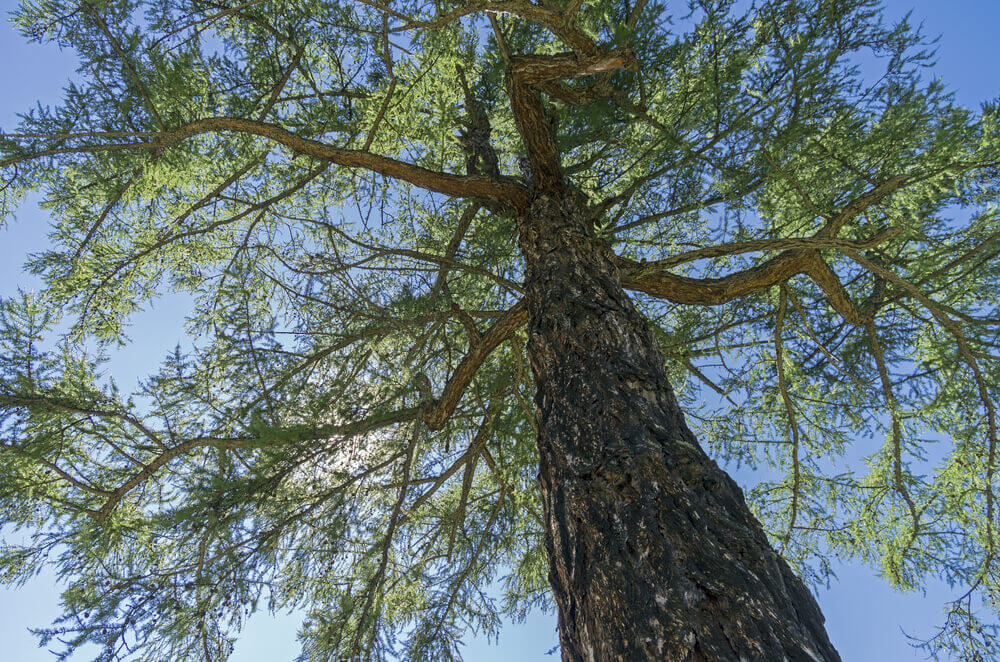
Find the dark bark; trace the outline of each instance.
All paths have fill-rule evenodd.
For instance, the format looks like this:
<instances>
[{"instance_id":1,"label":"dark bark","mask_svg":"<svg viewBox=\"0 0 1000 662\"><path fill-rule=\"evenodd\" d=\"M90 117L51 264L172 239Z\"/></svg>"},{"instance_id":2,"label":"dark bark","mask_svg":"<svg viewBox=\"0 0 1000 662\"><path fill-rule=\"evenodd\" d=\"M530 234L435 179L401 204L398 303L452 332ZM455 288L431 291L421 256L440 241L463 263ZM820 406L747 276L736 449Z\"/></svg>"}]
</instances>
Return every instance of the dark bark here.
<instances>
[{"instance_id":1,"label":"dark bark","mask_svg":"<svg viewBox=\"0 0 1000 662\"><path fill-rule=\"evenodd\" d=\"M536 415L539 429L540 481L544 504L550 578L559 612L559 629L563 661L662 660L839 661L824 629L822 615L812 595L773 549L747 507L741 489L702 450L687 426L667 379L664 360L647 325L624 292L609 249L594 236L581 200L569 194L562 196L539 195L520 217L520 243L527 265L525 300L529 317L529 355L536 385Z\"/></svg>"}]
</instances>

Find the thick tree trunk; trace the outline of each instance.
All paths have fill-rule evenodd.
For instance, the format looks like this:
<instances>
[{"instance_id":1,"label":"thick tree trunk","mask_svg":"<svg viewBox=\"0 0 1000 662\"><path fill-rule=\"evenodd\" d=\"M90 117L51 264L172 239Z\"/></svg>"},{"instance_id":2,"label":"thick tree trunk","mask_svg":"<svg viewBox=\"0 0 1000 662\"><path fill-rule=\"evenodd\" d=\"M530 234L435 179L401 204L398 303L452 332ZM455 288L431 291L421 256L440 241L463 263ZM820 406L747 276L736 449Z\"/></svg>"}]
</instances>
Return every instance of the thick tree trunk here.
<instances>
[{"instance_id":1,"label":"thick tree trunk","mask_svg":"<svg viewBox=\"0 0 1000 662\"><path fill-rule=\"evenodd\" d=\"M661 660L831 661L840 659L824 631L822 614L809 591L771 547L746 505L741 489L705 454L687 427L666 376L664 360L647 325L621 288L607 248L594 237L581 203L571 195L560 198L541 195L519 219L521 248L527 262L526 298L529 314L529 355L537 388L536 413L539 430L540 473L551 581L559 611L559 629L563 661Z\"/></svg>"}]
</instances>

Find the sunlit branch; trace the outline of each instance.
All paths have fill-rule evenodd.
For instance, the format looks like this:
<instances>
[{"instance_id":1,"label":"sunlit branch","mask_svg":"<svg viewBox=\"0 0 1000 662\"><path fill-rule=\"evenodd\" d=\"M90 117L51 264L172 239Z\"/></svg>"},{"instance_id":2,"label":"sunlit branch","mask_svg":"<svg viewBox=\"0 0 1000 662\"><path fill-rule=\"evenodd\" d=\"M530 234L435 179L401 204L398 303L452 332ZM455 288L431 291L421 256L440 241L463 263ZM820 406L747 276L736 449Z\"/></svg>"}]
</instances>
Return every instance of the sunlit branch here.
<instances>
[{"instance_id":1,"label":"sunlit branch","mask_svg":"<svg viewBox=\"0 0 1000 662\"><path fill-rule=\"evenodd\" d=\"M272 90L267 100L257 117L257 121L263 121L267 116L277 102L280 95L288 83L294 70L298 67L304 52L304 48L300 46L297 49L281 78Z\"/></svg>"},{"instance_id":2,"label":"sunlit branch","mask_svg":"<svg viewBox=\"0 0 1000 662\"><path fill-rule=\"evenodd\" d=\"M623 270L622 281L624 286L678 303L688 304L719 305L745 295L765 290L800 274L805 274L815 281L831 304L845 319L856 325L864 324L866 318L851 301L838 278L817 252L820 248L835 248L841 252L856 249L851 243L836 239L836 234L847 222L917 178L905 175L891 178L874 187L849 203L837 214L829 218L824 226L812 238L773 240L779 242L803 242L800 248L791 248L759 265L719 278L694 279L665 272L661 262L644 265L622 258L617 258ZM756 242L739 242L732 244L702 249L671 259L676 264L706 257L760 250L764 244ZM865 242L868 247L887 241L898 235L900 231L890 229ZM830 239L830 244L810 246L810 242L817 242Z\"/></svg>"},{"instance_id":3,"label":"sunlit branch","mask_svg":"<svg viewBox=\"0 0 1000 662\"><path fill-rule=\"evenodd\" d=\"M441 394L423 414L425 423L430 430L438 430L442 428L457 406L466 388L483 362L496 347L513 335L515 331L527 322L527 310L521 300L499 319L483 334L480 342L471 346L459 365L449 378Z\"/></svg>"},{"instance_id":4,"label":"sunlit branch","mask_svg":"<svg viewBox=\"0 0 1000 662\"><path fill-rule=\"evenodd\" d=\"M159 39L154 45L166 40L192 27L201 26L202 30L206 29L211 23L227 16L241 12L246 9L255 5L262 4L270 0L249 0L233 7L230 7L210 15L191 21L176 28Z\"/></svg>"},{"instance_id":5,"label":"sunlit branch","mask_svg":"<svg viewBox=\"0 0 1000 662\"><path fill-rule=\"evenodd\" d=\"M341 166L368 170L415 185L426 190L454 197L484 198L516 207L525 203L525 188L512 180L496 181L488 177L461 175L434 171L409 163L359 150L338 148L320 141L300 136L277 125L248 119L232 117L215 117L195 120L175 129L145 136L156 139L126 143L100 144L55 148L0 160L0 168L43 157L74 153L90 153L144 149L163 149L180 143L189 138L206 133L234 133L261 137L286 147L295 153L327 161Z\"/></svg>"},{"instance_id":6,"label":"sunlit branch","mask_svg":"<svg viewBox=\"0 0 1000 662\"><path fill-rule=\"evenodd\" d=\"M122 421L130 426L158 446L164 447L164 443L159 436L136 416L128 411L105 409L98 406L90 406L63 398L37 393L20 394L14 393L0 394L0 407L19 408L39 408L102 418L110 418Z\"/></svg>"},{"instance_id":7,"label":"sunlit branch","mask_svg":"<svg viewBox=\"0 0 1000 662\"><path fill-rule=\"evenodd\" d=\"M99 13L88 1L84 0L82 5L90 14L112 46L129 77L138 90L148 110L153 117L157 126L162 130L167 128L146 86L138 74L118 40L112 35L107 24Z\"/></svg>"},{"instance_id":8,"label":"sunlit branch","mask_svg":"<svg viewBox=\"0 0 1000 662\"><path fill-rule=\"evenodd\" d=\"M383 13L383 31L382 35L383 45L383 51L381 55L389 78L389 84L372 125L369 131L362 150L364 152L368 152L379 130L398 83L396 76L389 43L389 36L388 13Z\"/></svg>"},{"instance_id":9,"label":"sunlit branch","mask_svg":"<svg viewBox=\"0 0 1000 662\"><path fill-rule=\"evenodd\" d=\"M118 189L112 198L108 202L97 219L92 225L78 247L74 256L74 260L78 259L87 246L97 233L111 213L123 198L130 187L138 178L143 173L143 168L139 167L134 170L132 176L123 184Z\"/></svg>"},{"instance_id":10,"label":"sunlit branch","mask_svg":"<svg viewBox=\"0 0 1000 662\"><path fill-rule=\"evenodd\" d=\"M89 483L74 476L66 471L55 462L42 457L40 457L15 443L10 443L0 442L0 452L10 452L32 461L36 461L59 476L63 480L73 486L85 492L104 497L112 496L113 492L96 487Z\"/></svg>"}]
</instances>

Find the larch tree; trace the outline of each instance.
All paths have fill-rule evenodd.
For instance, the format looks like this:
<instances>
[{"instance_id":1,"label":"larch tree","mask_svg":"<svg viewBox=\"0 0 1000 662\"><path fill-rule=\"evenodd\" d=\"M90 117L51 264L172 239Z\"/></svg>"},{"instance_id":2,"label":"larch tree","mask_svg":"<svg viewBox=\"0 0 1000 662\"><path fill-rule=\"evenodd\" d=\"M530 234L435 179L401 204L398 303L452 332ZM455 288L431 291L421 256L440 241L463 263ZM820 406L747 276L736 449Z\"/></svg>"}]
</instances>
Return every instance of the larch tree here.
<instances>
[{"instance_id":1,"label":"larch tree","mask_svg":"<svg viewBox=\"0 0 1000 662\"><path fill-rule=\"evenodd\" d=\"M59 108L36 108L0 137L3 212L9 216L27 191L41 191L52 218L50 249L29 259L45 291L3 301L0 318L0 578L15 585L48 564L65 580L62 618L41 634L44 645L99 645L99 660L223 660L247 615L263 605L303 610L301 660L456 660L465 630L489 631L538 607L556 609L562 660L839 660L807 583L824 579L836 557L876 564L895 586L911 590L938 576L958 589L926 650L955 659L991 659L1000 587L996 406L1000 376L1000 178L996 108L959 108L941 82L921 79L927 42L905 22L889 24L876 0L592 0L26 0L13 18L26 37L71 48L81 65ZM102 372L102 348L123 339L129 317L165 290L189 293L192 347L172 354L134 393L123 392ZM716 459L759 466L765 479L746 498Z\"/></svg>"}]
</instances>

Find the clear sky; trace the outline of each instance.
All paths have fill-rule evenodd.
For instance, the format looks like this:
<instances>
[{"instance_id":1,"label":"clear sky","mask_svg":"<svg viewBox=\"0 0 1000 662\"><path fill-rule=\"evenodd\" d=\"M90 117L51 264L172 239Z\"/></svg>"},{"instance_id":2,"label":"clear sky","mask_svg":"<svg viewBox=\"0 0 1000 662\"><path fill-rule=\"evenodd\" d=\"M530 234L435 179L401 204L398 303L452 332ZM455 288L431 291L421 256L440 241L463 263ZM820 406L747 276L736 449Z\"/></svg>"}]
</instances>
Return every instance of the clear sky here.
<instances>
[{"instance_id":1,"label":"clear sky","mask_svg":"<svg viewBox=\"0 0 1000 662\"><path fill-rule=\"evenodd\" d=\"M928 635L940 616L940 608L952 593L945 585L930 585L925 595L895 593L871 568L855 565L837 567L838 580L817 594L832 640L846 662L884 662L921 659L907 644L902 632ZM898 17L912 9L914 22L923 21L926 35L940 35L937 64L928 75L943 77L963 105L978 107L979 102L1000 97L1000 44L995 29L1000 23L1000 0L886 0L889 16ZM27 45L5 20L0 25L0 129L12 130L17 114L38 101L45 105L57 105L63 85L73 74L73 56L52 46ZM0 588L0 659L12 662L41 662L55 658L39 648L26 628L45 626L58 614L59 591L52 576L44 573L17 591ZM154 309L137 316L129 335L140 340L114 353L108 371L126 391L184 337L185 298L176 296L159 300ZM550 661L559 658L545 655L556 644L554 616L539 613L524 624L506 626L496 647L481 638L468 637L465 658L471 662L514 660L521 662ZM10 296L19 287L30 289L38 283L20 271L26 254L43 249L46 241L46 216L29 200L14 223L0 230L0 296ZM231 658L237 662L279 662L293 659L298 650L295 640L296 616L260 614L250 621ZM5 17L15 6L14 0L0 0L0 13ZM751 473L735 476L745 485L755 482Z\"/></svg>"}]
</instances>

